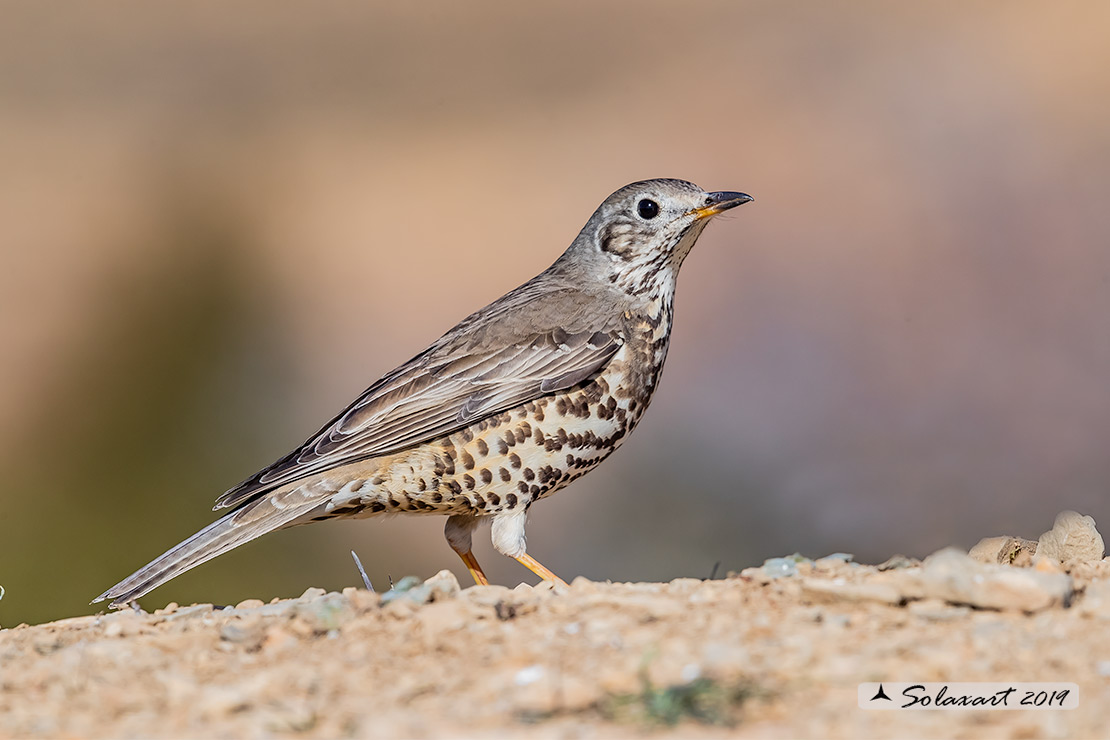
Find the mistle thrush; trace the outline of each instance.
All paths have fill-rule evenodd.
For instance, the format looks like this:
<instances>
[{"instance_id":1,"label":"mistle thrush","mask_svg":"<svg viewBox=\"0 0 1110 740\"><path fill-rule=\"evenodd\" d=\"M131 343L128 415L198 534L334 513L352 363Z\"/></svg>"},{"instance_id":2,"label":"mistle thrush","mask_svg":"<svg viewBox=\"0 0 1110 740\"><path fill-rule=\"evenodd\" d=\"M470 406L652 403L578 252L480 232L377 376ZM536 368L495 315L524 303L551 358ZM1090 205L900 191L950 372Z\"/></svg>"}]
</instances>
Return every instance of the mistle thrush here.
<instances>
[{"instance_id":1,"label":"mistle thrush","mask_svg":"<svg viewBox=\"0 0 1110 740\"><path fill-rule=\"evenodd\" d=\"M420 354L374 383L353 403L297 449L223 494L214 506L230 512L97 597L119 608L193 567L273 530L336 518L399 513L447 515L445 537L479 584L488 582L471 551L472 531L483 518L492 520L492 545L545 579L559 581L555 574L526 553L525 522L531 505L582 476L611 454L635 427L655 392L668 348L676 280L682 262L712 216L752 200L740 192L707 192L684 180L658 179L633 183L613 193L598 208L565 253L541 274L460 322Z\"/></svg>"}]
</instances>

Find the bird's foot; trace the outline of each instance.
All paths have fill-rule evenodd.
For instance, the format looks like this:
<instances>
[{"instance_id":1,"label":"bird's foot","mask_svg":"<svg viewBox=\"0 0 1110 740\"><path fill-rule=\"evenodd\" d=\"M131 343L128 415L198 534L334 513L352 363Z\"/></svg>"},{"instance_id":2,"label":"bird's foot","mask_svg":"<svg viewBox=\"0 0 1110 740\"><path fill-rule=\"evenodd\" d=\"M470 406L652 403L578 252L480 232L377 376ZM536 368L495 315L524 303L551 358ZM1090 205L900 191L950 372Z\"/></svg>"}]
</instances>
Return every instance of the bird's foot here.
<instances>
[{"instance_id":1,"label":"bird's foot","mask_svg":"<svg viewBox=\"0 0 1110 740\"><path fill-rule=\"evenodd\" d=\"M523 565L546 581L550 581L563 586L569 586L566 582L545 566L529 555L525 553L515 559Z\"/></svg>"}]
</instances>

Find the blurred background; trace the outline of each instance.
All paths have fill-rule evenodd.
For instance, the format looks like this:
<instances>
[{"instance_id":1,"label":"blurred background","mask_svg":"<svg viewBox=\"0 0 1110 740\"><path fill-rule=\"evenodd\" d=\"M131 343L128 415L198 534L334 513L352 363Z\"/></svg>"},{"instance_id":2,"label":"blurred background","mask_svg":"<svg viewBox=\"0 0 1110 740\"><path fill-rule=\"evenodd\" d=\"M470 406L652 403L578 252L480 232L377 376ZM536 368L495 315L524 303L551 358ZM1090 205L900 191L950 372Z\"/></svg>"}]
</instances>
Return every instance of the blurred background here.
<instances>
[{"instance_id":1,"label":"blurred background","mask_svg":"<svg viewBox=\"0 0 1110 740\"><path fill-rule=\"evenodd\" d=\"M54 4L9 2L0 29L0 536L0 625L90 613L89 599L212 520L215 496L298 444L378 377L418 352L455 322L551 264L606 195L632 180L663 176L752 193L758 200L709 227L682 272L670 360L653 407L625 447L595 473L532 510L528 551L567 579L659 580L737 570L776 555L849 552L871 563L1007 533L1036 538L1065 507L1110 524L1110 5L1082 3L455 3L124 3ZM361 583L348 551L356 548L379 590L404 574L467 573L442 539L442 517L337 522L274 534L188 573L142 600L149 610L171 601L230 603ZM475 551L495 581L511 586L534 576L494 551L480 530Z\"/></svg>"}]
</instances>

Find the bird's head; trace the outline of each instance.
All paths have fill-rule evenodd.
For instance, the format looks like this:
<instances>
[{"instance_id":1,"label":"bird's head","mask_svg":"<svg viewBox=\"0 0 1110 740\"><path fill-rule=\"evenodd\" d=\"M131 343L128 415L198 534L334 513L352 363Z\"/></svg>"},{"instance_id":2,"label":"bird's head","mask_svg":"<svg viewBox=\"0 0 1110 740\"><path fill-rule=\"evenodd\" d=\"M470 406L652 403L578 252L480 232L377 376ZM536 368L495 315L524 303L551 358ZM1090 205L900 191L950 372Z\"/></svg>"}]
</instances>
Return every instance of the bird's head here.
<instances>
[{"instance_id":1,"label":"bird's head","mask_svg":"<svg viewBox=\"0 0 1110 740\"><path fill-rule=\"evenodd\" d=\"M753 200L748 194L730 191L708 192L689 182L673 179L653 179L630 184L611 194L593 214L575 241L559 262L572 263L589 271L595 281L601 275L605 282L634 295L657 292L664 283L671 285L683 260L711 218L719 213Z\"/></svg>"}]
</instances>

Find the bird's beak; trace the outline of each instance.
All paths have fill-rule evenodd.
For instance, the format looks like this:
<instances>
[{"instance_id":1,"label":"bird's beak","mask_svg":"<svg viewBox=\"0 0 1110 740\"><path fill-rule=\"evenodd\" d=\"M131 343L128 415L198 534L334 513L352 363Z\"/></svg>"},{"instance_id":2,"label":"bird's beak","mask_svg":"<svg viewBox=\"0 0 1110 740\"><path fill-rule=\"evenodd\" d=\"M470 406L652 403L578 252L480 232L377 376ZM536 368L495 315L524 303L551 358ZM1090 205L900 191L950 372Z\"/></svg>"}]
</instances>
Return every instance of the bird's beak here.
<instances>
[{"instance_id":1,"label":"bird's beak","mask_svg":"<svg viewBox=\"0 0 1110 740\"><path fill-rule=\"evenodd\" d=\"M697 220L704 219L754 200L751 196L741 192L725 191L706 193L705 206L693 209L689 212Z\"/></svg>"}]
</instances>

